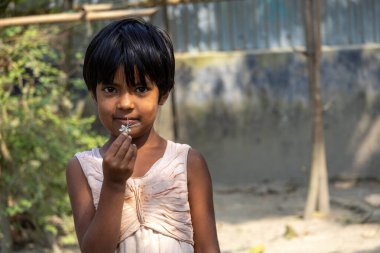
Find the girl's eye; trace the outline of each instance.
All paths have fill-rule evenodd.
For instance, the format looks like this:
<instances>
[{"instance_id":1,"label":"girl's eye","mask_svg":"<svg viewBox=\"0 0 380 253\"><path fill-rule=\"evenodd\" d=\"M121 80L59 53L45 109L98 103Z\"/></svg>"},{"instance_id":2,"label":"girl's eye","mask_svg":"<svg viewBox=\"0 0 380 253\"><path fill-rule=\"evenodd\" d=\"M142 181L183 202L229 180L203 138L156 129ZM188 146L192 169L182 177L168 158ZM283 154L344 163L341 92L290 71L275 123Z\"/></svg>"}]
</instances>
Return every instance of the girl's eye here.
<instances>
[{"instance_id":1,"label":"girl's eye","mask_svg":"<svg viewBox=\"0 0 380 253\"><path fill-rule=\"evenodd\" d=\"M148 88L144 86L138 86L140 87L136 87L135 91L138 93L146 93L148 90Z\"/></svg>"},{"instance_id":2,"label":"girl's eye","mask_svg":"<svg viewBox=\"0 0 380 253\"><path fill-rule=\"evenodd\" d=\"M106 86L108 87L104 87L102 90L107 93L112 93L116 92L116 88L111 86Z\"/></svg>"}]
</instances>

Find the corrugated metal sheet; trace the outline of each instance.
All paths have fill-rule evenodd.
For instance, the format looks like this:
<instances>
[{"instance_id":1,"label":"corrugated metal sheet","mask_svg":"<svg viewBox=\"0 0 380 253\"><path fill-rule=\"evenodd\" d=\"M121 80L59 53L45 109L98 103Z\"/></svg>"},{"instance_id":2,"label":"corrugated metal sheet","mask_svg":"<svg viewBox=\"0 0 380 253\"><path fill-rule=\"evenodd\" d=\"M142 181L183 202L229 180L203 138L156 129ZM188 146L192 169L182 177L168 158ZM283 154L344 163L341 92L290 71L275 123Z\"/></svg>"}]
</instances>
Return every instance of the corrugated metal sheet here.
<instances>
[{"instance_id":1,"label":"corrugated metal sheet","mask_svg":"<svg viewBox=\"0 0 380 253\"><path fill-rule=\"evenodd\" d=\"M302 0L221 0L204 3L185 3L168 6L168 12L170 23L170 31L175 45L176 51L181 52L221 51L240 50L265 49L296 47L304 44ZM370 43L380 43L380 0L322 0L323 15L322 32L323 44L337 46ZM152 21L162 26L162 15L161 10Z\"/></svg>"}]
</instances>

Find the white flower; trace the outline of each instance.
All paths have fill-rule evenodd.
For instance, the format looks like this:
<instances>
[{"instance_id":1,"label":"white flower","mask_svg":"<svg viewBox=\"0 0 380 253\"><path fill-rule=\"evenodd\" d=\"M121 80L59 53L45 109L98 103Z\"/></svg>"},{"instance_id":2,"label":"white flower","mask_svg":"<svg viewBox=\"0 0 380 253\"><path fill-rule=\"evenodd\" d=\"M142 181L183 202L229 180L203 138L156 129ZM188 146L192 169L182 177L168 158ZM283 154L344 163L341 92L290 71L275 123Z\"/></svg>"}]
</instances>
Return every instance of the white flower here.
<instances>
[{"instance_id":1,"label":"white flower","mask_svg":"<svg viewBox=\"0 0 380 253\"><path fill-rule=\"evenodd\" d=\"M130 130L130 128L129 124L125 125L121 125L120 129L118 130L121 132L127 132L127 134Z\"/></svg>"}]
</instances>

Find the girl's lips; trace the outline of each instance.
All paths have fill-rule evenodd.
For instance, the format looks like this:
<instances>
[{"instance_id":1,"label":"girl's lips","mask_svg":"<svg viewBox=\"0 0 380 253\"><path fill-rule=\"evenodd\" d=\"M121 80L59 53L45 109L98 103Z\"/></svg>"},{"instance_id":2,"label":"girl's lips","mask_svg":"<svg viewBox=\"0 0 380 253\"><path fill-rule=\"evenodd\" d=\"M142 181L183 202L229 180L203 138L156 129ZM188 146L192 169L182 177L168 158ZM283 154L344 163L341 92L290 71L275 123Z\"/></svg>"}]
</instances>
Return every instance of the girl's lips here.
<instances>
[{"instance_id":1,"label":"girl's lips","mask_svg":"<svg viewBox=\"0 0 380 253\"><path fill-rule=\"evenodd\" d=\"M118 122L121 125L128 125L132 126L138 124L140 124L139 120L135 119L125 118L116 118L115 116L114 120Z\"/></svg>"},{"instance_id":2,"label":"girl's lips","mask_svg":"<svg viewBox=\"0 0 380 253\"><path fill-rule=\"evenodd\" d=\"M129 122L129 120L125 119L117 118L113 119L117 122L117 124L123 125L127 125Z\"/></svg>"}]
</instances>

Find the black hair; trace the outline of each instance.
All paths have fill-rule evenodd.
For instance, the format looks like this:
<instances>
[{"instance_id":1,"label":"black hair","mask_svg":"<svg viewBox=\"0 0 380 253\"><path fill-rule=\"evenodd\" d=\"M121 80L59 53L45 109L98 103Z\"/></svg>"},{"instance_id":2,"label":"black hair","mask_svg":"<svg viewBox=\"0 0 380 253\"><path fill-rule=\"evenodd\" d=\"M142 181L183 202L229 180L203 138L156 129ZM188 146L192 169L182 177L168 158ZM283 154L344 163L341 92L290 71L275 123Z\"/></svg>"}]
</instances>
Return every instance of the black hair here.
<instances>
[{"instance_id":1,"label":"black hair","mask_svg":"<svg viewBox=\"0 0 380 253\"><path fill-rule=\"evenodd\" d=\"M83 75L87 88L96 97L96 86L100 83L110 84L113 83L115 73L120 66L124 66L124 73L128 87L137 85L135 75L136 68L139 76L140 85L146 86L146 77L157 85L160 98L171 90L174 85L174 79L175 63L172 43L167 33L163 30L141 19L135 18L128 18L122 20L113 22L103 28L91 41L86 51L83 69Z\"/></svg>"}]
</instances>

